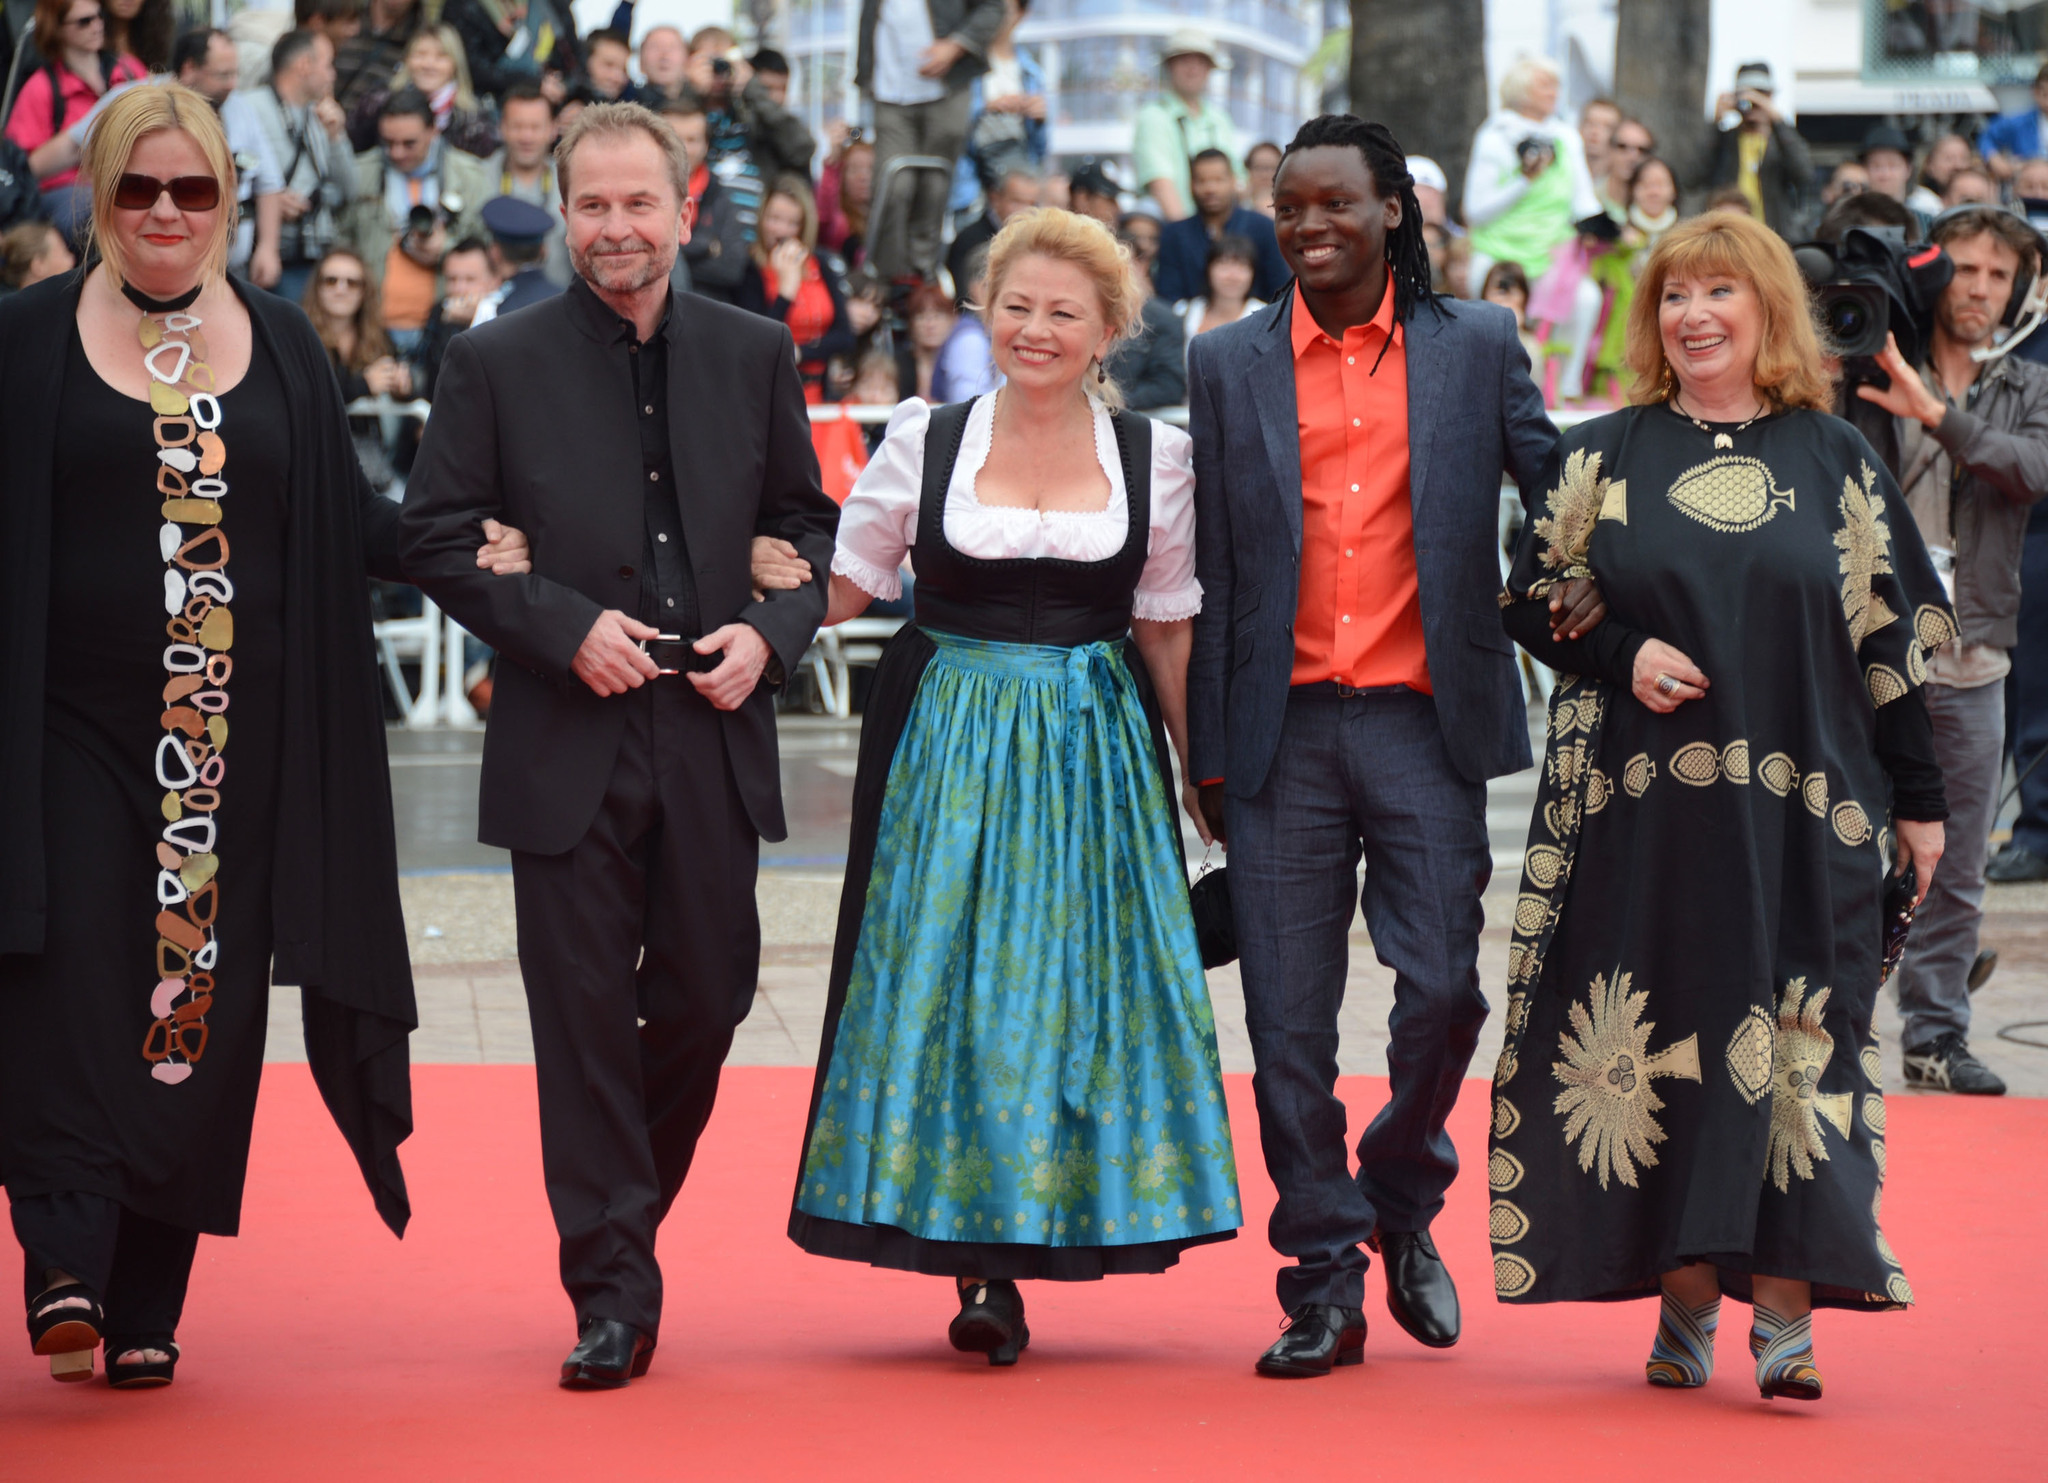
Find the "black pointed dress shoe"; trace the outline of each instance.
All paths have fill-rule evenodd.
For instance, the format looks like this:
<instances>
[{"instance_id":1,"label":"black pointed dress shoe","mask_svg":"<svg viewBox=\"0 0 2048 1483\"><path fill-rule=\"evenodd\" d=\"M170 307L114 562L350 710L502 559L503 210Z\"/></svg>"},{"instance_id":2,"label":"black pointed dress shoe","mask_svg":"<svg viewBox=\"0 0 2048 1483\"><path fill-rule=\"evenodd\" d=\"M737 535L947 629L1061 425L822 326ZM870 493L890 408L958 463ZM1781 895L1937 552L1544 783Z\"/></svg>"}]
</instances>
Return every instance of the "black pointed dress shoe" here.
<instances>
[{"instance_id":1,"label":"black pointed dress shoe","mask_svg":"<svg viewBox=\"0 0 2048 1483\"><path fill-rule=\"evenodd\" d=\"M1454 1283L1427 1230L1413 1233L1379 1232L1368 1244L1381 1253L1387 1281L1387 1301L1390 1313L1399 1325L1418 1342L1432 1348L1447 1348L1457 1344L1461 1329L1460 1305Z\"/></svg>"},{"instance_id":2,"label":"black pointed dress shoe","mask_svg":"<svg viewBox=\"0 0 2048 1483\"><path fill-rule=\"evenodd\" d=\"M1362 1310L1314 1302L1299 1304L1288 1314L1284 1333L1256 1362L1257 1373L1273 1378L1312 1378L1328 1375L1333 1367L1362 1364L1367 1328Z\"/></svg>"},{"instance_id":3,"label":"black pointed dress shoe","mask_svg":"<svg viewBox=\"0 0 2048 1483\"><path fill-rule=\"evenodd\" d=\"M629 1324L616 1320L590 1319L583 1324L578 1342L561 1365L560 1384L569 1389L597 1389L620 1388L647 1372L655 1346L653 1340Z\"/></svg>"}]
</instances>

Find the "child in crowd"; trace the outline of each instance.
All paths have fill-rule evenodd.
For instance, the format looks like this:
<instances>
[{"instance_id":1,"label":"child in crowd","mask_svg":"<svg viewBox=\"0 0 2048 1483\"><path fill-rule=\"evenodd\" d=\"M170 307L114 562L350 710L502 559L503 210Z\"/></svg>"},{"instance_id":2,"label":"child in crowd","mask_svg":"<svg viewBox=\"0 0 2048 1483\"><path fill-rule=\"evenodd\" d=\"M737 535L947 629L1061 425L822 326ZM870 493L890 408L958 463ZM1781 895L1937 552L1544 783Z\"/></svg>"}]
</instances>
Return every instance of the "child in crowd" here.
<instances>
[{"instance_id":1,"label":"child in crowd","mask_svg":"<svg viewBox=\"0 0 2048 1483\"><path fill-rule=\"evenodd\" d=\"M1484 301L1507 307L1515 314L1519 337L1533 368L1542 366L1543 345L1528 326L1526 316L1530 287L1526 273L1516 262L1502 261L1494 264L1489 270L1483 284L1481 296Z\"/></svg>"}]
</instances>

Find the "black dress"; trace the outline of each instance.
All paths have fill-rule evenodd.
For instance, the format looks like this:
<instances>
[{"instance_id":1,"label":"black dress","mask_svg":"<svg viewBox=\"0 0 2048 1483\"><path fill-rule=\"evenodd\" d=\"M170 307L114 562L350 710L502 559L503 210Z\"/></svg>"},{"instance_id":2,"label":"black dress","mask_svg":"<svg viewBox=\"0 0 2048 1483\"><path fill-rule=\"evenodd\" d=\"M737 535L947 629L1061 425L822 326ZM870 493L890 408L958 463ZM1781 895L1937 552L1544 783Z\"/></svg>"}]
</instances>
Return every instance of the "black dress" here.
<instances>
[{"instance_id":1,"label":"black dress","mask_svg":"<svg viewBox=\"0 0 2048 1483\"><path fill-rule=\"evenodd\" d=\"M1504 1047L1494 1080L1490 1226L1498 1297L1518 1303L1654 1296L1663 1273L1700 1259L1718 1264L1724 1291L1747 1301L1753 1273L1810 1281L1814 1306L1886 1308L1910 1304L1913 1292L1880 1226L1886 1123L1873 1006L1880 983L1880 900L1890 819L1946 816L1920 692L1927 653L1955 635L1954 619L1895 483L1867 442L1846 422L1811 411L1785 411L1742 426L1702 427L1658 404L1627 409L1570 430L1537 492L1508 584L1509 626L1538 656L1572 669L1552 696L1544 768L1514 915ZM1707 694L1660 716L1630 694L1630 664L1645 635L1677 647L1710 679ZM1560 578L1591 571L1614 616L1580 644L1550 648L1540 600Z\"/></svg>"},{"instance_id":2,"label":"black dress","mask_svg":"<svg viewBox=\"0 0 2048 1483\"><path fill-rule=\"evenodd\" d=\"M48 920L42 953L0 956L0 1008L14 1049L0 1087L0 1163L13 1199L83 1191L172 1227L231 1236L238 1222L265 1033L271 961L271 891L279 773L289 446L284 384L258 342L248 375L220 398L220 428L231 449L219 528L229 541L233 634L210 633L207 651L231 658L220 760L217 810L186 814L186 840L198 840L210 816L216 862L212 1001L176 1056L166 1054L164 974L158 916L170 907L157 853L173 807L159 776L159 746L184 734L167 730L166 626L184 613L169 614L152 408L109 387L88 362L74 324L59 406L51 534L43 777Z\"/></svg>"}]
</instances>

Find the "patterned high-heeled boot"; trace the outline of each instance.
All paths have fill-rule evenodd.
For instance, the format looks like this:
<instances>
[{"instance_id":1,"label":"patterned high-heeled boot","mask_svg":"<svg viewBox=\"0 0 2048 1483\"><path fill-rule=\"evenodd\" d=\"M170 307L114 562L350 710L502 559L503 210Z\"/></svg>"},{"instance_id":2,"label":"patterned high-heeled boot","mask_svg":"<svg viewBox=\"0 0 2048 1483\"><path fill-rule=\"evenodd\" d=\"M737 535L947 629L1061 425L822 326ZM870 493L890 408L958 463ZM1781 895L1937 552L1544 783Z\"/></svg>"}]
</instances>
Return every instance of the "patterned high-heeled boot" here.
<instances>
[{"instance_id":1,"label":"patterned high-heeled boot","mask_svg":"<svg viewBox=\"0 0 2048 1483\"><path fill-rule=\"evenodd\" d=\"M1719 1296L1699 1307L1690 1307L1667 1290L1662 1295L1660 1321L1646 1368L1646 1376L1650 1384L1670 1388L1696 1388L1704 1385L1711 1375L1714 1363L1714 1342L1721 1303Z\"/></svg>"},{"instance_id":2,"label":"patterned high-heeled boot","mask_svg":"<svg viewBox=\"0 0 2048 1483\"><path fill-rule=\"evenodd\" d=\"M1815 1361L1812 1339L1812 1317L1810 1312L1789 1320L1758 1303L1755 1307L1750 1346L1756 1357L1756 1380L1763 1398L1786 1398L1811 1401L1822 1398L1822 1382Z\"/></svg>"}]
</instances>

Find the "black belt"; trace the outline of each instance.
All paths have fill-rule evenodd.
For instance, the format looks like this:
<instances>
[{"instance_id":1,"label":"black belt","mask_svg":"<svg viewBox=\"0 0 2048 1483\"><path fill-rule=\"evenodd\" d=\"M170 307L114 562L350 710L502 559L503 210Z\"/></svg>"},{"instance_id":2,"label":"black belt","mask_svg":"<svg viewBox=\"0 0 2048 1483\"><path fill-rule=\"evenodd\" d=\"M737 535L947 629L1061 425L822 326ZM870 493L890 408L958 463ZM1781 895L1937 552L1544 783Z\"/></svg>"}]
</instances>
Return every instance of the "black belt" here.
<instances>
[{"instance_id":1,"label":"black belt","mask_svg":"<svg viewBox=\"0 0 2048 1483\"><path fill-rule=\"evenodd\" d=\"M668 675L686 672L707 673L717 668L724 660L723 650L706 654L698 652L694 646L696 639L672 634L661 634L654 638L641 640L638 647L653 660L661 674Z\"/></svg>"},{"instance_id":2,"label":"black belt","mask_svg":"<svg viewBox=\"0 0 2048 1483\"><path fill-rule=\"evenodd\" d=\"M1291 685L1290 695L1319 699L1340 699L1367 698L1416 693L1410 686L1398 683L1386 685L1355 687L1331 680Z\"/></svg>"}]
</instances>

